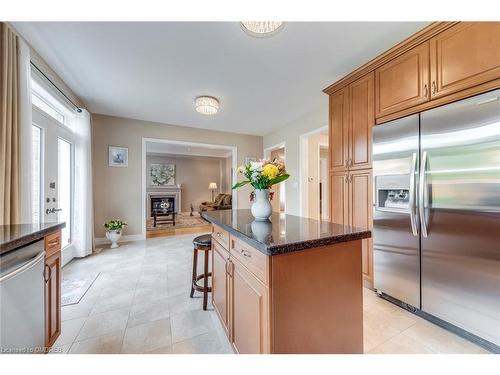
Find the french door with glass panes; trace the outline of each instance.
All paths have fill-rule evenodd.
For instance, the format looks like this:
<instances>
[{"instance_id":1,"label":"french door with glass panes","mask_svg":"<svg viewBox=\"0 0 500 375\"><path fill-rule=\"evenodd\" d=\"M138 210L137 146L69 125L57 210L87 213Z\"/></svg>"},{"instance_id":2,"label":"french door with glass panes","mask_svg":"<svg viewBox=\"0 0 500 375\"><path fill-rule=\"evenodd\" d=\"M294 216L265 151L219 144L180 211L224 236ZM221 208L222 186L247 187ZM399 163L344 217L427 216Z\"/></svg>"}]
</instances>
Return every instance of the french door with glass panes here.
<instances>
[{"instance_id":1,"label":"french door with glass panes","mask_svg":"<svg viewBox=\"0 0 500 375\"><path fill-rule=\"evenodd\" d=\"M63 116L62 122L38 107L33 105L33 125L32 130L33 150L32 154L33 184L32 189L33 221L43 223L47 222L64 221L67 225L62 231L62 248L71 245L72 214L73 204L72 200L73 194L73 178L74 170L73 133L65 125Z\"/></svg>"}]
</instances>

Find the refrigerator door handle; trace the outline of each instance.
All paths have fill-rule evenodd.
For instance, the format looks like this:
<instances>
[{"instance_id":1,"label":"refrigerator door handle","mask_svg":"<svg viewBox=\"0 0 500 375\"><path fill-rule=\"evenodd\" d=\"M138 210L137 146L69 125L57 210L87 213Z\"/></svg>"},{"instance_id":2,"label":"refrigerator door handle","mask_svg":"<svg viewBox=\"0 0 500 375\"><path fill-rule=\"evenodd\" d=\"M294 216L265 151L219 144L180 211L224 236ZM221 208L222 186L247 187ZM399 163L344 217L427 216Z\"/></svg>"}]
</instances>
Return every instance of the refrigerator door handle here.
<instances>
[{"instance_id":1,"label":"refrigerator door handle","mask_svg":"<svg viewBox=\"0 0 500 375\"><path fill-rule=\"evenodd\" d=\"M415 189L416 181L416 176L415 174L416 170L417 158L417 154L415 151L412 156L412 160L410 174L409 198L410 218L411 227L413 236L418 236L418 229L416 221L417 212L416 211L416 201L415 197L416 193Z\"/></svg>"},{"instance_id":2,"label":"refrigerator door handle","mask_svg":"<svg viewBox=\"0 0 500 375\"><path fill-rule=\"evenodd\" d=\"M425 198L424 194L426 186L425 185L425 176L427 157L427 152L423 150L421 163L420 167L419 186L419 212L421 227L422 236L426 238L428 237L427 226L425 215L425 205L424 198Z\"/></svg>"}]
</instances>

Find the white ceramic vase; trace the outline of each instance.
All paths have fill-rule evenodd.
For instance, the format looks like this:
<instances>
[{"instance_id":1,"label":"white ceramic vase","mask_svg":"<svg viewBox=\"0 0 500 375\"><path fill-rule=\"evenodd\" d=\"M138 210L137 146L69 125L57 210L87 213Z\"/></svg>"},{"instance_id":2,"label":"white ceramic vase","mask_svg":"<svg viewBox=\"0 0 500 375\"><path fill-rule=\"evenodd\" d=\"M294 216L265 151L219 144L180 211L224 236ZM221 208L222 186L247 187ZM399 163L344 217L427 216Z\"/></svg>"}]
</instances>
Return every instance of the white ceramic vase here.
<instances>
[{"instance_id":1,"label":"white ceramic vase","mask_svg":"<svg viewBox=\"0 0 500 375\"><path fill-rule=\"evenodd\" d=\"M106 231L106 235L107 239L111 241L112 243L110 247L110 248L114 249L119 247L118 243L117 243L121 236L122 235L121 230L109 230L111 231Z\"/></svg>"},{"instance_id":2,"label":"white ceramic vase","mask_svg":"<svg viewBox=\"0 0 500 375\"><path fill-rule=\"evenodd\" d=\"M269 189L255 189L255 199L253 205L252 203L251 212L256 221L267 221L272 213L272 207L269 198Z\"/></svg>"},{"instance_id":3,"label":"white ceramic vase","mask_svg":"<svg viewBox=\"0 0 500 375\"><path fill-rule=\"evenodd\" d=\"M271 221L268 220L264 221L258 221L256 220L251 223L251 228L254 238L263 243L268 243L270 240L272 229L272 225Z\"/></svg>"}]
</instances>

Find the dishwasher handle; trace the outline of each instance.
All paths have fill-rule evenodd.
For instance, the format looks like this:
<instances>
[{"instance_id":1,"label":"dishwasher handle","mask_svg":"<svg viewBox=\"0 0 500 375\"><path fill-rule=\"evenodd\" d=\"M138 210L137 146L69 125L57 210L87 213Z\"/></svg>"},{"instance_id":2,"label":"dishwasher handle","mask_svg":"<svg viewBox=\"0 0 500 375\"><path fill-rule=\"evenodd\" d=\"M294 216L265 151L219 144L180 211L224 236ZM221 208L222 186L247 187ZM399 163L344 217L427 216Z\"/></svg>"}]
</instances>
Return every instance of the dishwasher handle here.
<instances>
[{"instance_id":1,"label":"dishwasher handle","mask_svg":"<svg viewBox=\"0 0 500 375\"><path fill-rule=\"evenodd\" d=\"M31 268L36 264L42 259L45 257L45 251L43 250L36 256L26 263L20 267L7 274L0 277L0 283L8 280L18 275Z\"/></svg>"}]
</instances>

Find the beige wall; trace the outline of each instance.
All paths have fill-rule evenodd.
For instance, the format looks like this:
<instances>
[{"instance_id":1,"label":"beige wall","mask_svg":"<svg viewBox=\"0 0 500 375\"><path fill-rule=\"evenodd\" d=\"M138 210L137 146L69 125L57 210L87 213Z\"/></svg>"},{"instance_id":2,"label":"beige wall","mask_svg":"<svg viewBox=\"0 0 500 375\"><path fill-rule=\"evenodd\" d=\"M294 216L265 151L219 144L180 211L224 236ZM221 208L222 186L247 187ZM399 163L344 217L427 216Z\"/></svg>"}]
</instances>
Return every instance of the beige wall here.
<instances>
[{"instance_id":1,"label":"beige wall","mask_svg":"<svg viewBox=\"0 0 500 375\"><path fill-rule=\"evenodd\" d=\"M159 123L94 114L93 119L93 174L94 198L95 237L104 237L104 231L102 225L107 219L118 218L128 221L129 225L125 231L125 235L138 235L142 233L142 206L144 197L142 197L142 137L236 146L237 152L238 164L243 164L245 156L254 157L261 157L263 150L263 142L262 137L177 126ZM127 168L121 167L109 167L107 158L109 145L129 147L129 163ZM239 208L250 208L249 197L250 189L246 187L237 191Z\"/></svg>"},{"instance_id":2,"label":"beige wall","mask_svg":"<svg viewBox=\"0 0 500 375\"><path fill-rule=\"evenodd\" d=\"M222 183L222 175L225 171L226 158L205 157L183 156L168 156L157 154L148 154L146 160L147 169L146 182L146 192L160 192L165 189L159 187L151 186L150 182L149 173L151 164L175 164L175 184L181 184L181 212L189 212L191 203L196 211L198 211L200 203L211 199L211 191L207 189L210 182L216 182L219 189L213 192L216 196L221 189Z\"/></svg>"},{"instance_id":3,"label":"beige wall","mask_svg":"<svg viewBox=\"0 0 500 375\"><path fill-rule=\"evenodd\" d=\"M328 125L328 98L325 94L324 99L324 106L315 111L308 113L301 117L285 125L278 130L264 136L264 149L283 142L286 142L285 150L287 171L291 175L289 179L285 181L286 187L286 213L294 215L300 215L300 193L299 189L300 169L300 135L324 127Z\"/></svg>"}]
</instances>

